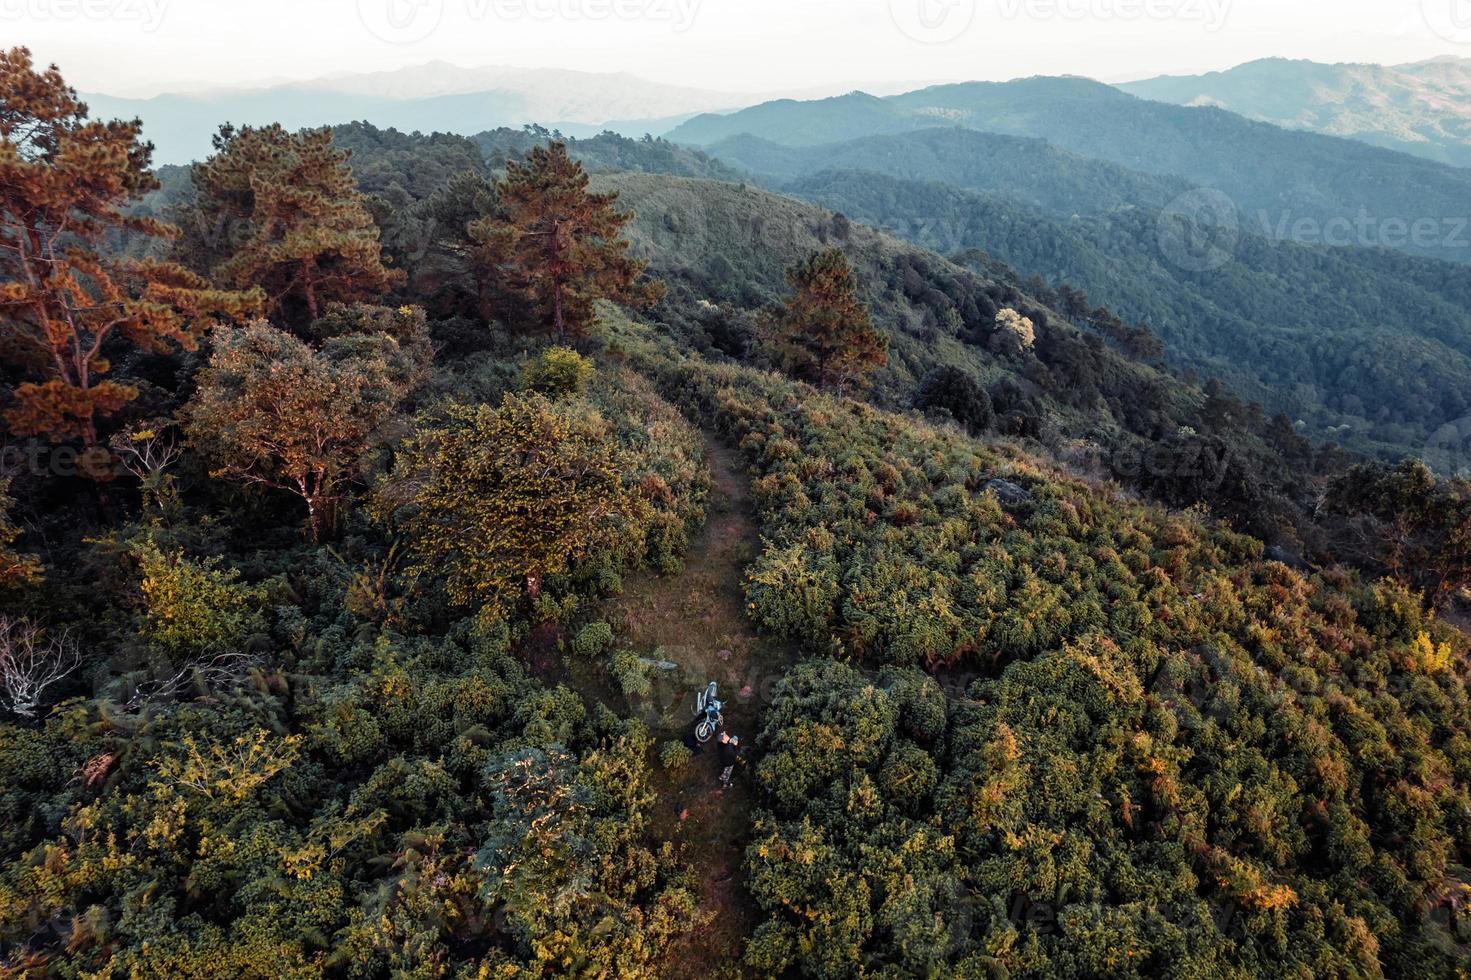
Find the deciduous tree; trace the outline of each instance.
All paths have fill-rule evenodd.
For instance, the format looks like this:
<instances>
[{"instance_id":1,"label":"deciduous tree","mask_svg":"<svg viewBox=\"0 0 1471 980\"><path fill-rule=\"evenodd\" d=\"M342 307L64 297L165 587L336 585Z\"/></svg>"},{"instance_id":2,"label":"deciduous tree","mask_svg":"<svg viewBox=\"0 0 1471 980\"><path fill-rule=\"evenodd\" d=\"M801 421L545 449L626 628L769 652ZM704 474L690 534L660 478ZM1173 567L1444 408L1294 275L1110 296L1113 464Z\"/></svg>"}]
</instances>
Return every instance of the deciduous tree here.
<instances>
[{"instance_id":1,"label":"deciduous tree","mask_svg":"<svg viewBox=\"0 0 1471 980\"><path fill-rule=\"evenodd\" d=\"M510 394L501 407L454 407L444 424L426 428L408 443L397 467L390 495L409 505L405 525L421 568L446 575L451 597L461 604L482 603L494 611L502 610L520 594L536 597L546 576L560 574L601 547L609 546L622 534L641 504L623 485L616 446L606 420L582 403L553 403L538 394Z\"/></svg>"},{"instance_id":2,"label":"deciduous tree","mask_svg":"<svg viewBox=\"0 0 1471 980\"><path fill-rule=\"evenodd\" d=\"M218 474L300 495L308 507L308 528L314 540L323 541L335 531L346 484L358 475L362 456L371 448L408 393L421 382L425 364L388 335L346 335L328 340L319 352L293 336L261 322L217 335L211 360L184 420L191 441L216 460Z\"/></svg>"},{"instance_id":3,"label":"deciduous tree","mask_svg":"<svg viewBox=\"0 0 1471 980\"><path fill-rule=\"evenodd\" d=\"M30 621L0 617L0 706L23 718L33 718L41 707L48 691L71 675L81 663L80 653L66 632L49 636L36 624Z\"/></svg>"},{"instance_id":4,"label":"deciduous tree","mask_svg":"<svg viewBox=\"0 0 1471 980\"><path fill-rule=\"evenodd\" d=\"M26 48L0 52L0 335L8 348L39 380L20 384L5 418L15 434L80 439L89 450L98 444L98 421L117 412L136 396L135 388L110 378L112 358L128 348L157 353L176 347L192 350L210 322L242 318L258 306L260 294L222 292L179 265L157 261L108 258L104 240L123 231L158 238L172 238L178 230L155 220L128 216L128 206L159 185L149 169L152 146L141 141L139 121L95 121L54 66L38 73Z\"/></svg>"},{"instance_id":5,"label":"deciduous tree","mask_svg":"<svg viewBox=\"0 0 1471 980\"><path fill-rule=\"evenodd\" d=\"M1003 308L996 315L996 330L993 336L993 346L1000 352L1014 354L1032 350L1036 341L1036 333L1033 321L1011 308Z\"/></svg>"},{"instance_id":6,"label":"deciduous tree","mask_svg":"<svg viewBox=\"0 0 1471 980\"><path fill-rule=\"evenodd\" d=\"M647 264L628 256L629 243L620 235L630 217L614 209L617 195L588 192L588 177L581 164L569 158L564 143L555 143L534 149L525 163L511 162L500 188L495 212L471 224L471 235L479 244L475 260L484 267L481 275L502 283L522 296L540 327L552 331L559 340L583 335L593 320L595 302L601 298L632 305L648 305L662 296L662 284L639 281Z\"/></svg>"}]
</instances>

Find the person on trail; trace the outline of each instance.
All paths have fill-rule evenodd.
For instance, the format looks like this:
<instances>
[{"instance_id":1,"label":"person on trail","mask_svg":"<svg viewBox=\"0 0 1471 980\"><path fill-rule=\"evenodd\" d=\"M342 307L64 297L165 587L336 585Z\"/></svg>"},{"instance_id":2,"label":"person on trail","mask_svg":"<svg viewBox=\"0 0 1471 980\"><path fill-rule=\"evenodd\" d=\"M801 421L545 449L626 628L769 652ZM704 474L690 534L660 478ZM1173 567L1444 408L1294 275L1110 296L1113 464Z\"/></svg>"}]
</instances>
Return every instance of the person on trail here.
<instances>
[{"instance_id":1,"label":"person on trail","mask_svg":"<svg viewBox=\"0 0 1471 980\"><path fill-rule=\"evenodd\" d=\"M717 748L719 762L722 767L720 779L722 792L729 789L732 782L734 770L740 756L740 740L726 732L722 732L719 737Z\"/></svg>"}]
</instances>

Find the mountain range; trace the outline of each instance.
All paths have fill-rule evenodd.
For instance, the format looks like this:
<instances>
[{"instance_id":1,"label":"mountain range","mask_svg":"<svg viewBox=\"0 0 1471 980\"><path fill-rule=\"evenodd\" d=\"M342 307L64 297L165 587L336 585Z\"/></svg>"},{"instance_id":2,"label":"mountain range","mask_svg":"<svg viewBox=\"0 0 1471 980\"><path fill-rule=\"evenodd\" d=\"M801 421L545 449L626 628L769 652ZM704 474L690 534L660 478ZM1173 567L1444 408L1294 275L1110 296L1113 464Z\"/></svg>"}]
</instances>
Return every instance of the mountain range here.
<instances>
[{"instance_id":1,"label":"mountain range","mask_svg":"<svg viewBox=\"0 0 1471 980\"><path fill-rule=\"evenodd\" d=\"M1471 411L1471 297L1461 283L1471 250L1463 215L1471 214L1471 171L1345 138L1283 128L1212 106L1181 106L1142 98L1080 77L937 86L885 97L859 92L819 99L776 99L735 111L698 113L675 125L667 141L576 140L571 150L594 170L656 170L727 181L748 180L840 211L946 255L984 254L1055 287L1066 283L1125 319L1148 326L1165 342L1171 363L1223 379L1235 390L1299 422L1305 432L1389 458L1422 448L1438 429ZM474 135L448 144L436 181L481 162L497 169L539 138L518 130L522 120L676 111L741 96L660 86L630 77L430 64L397 72L338 76L244 92L209 92L175 104L168 95L147 102L203 137L219 122L280 118L289 128L317 121L292 117L280 104L312 105L319 119L371 117L377 126L338 127L366 187L378 184L375 161L398 150L388 126ZM1428 220L1436 234L1429 239L1390 240L1394 223L1408 230ZM603 126L554 123L572 138ZM394 201L402 194L386 184L379 192ZM488 117L499 127L470 125Z\"/></svg>"},{"instance_id":2,"label":"mountain range","mask_svg":"<svg viewBox=\"0 0 1471 980\"><path fill-rule=\"evenodd\" d=\"M1345 137L1455 165L1471 166L1471 59L1448 57L1404 65L1328 64L1278 58L1257 60L1225 71L1192 76L1163 76L1117 86L1123 90L1143 98L1191 106L1213 106L1283 127Z\"/></svg>"},{"instance_id":3,"label":"mountain range","mask_svg":"<svg viewBox=\"0 0 1471 980\"><path fill-rule=\"evenodd\" d=\"M1214 220L1245 226L1266 237L1316 243L1387 247L1436 258L1471 262L1471 171L1347 139L1285 129L1212 107L1183 107L1139 98L1103 84L1079 77L1039 77L1003 83L977 82L933 87L883 99L862 93L815 101L778 100L728 114L701 114L669 132L672 141L706 147L746 135L793 147L812 147L846 140L946 126L1043 139L1055 147L1145 174L1178 178L1201 190L1185 195L1175 206L1188 211L1209 211Z\"/></svg>"},{"instance_id":4,"label":"mountain range","mask_svg":"<svg viewBox=\"0 0 1471 980\"><path fill-rule=\"evenodd\" d=\"M1367 452L1395 455L1424 444L1433 431L1471 410L1461 393L1471 382L1471 295L1462 287L1464 267L1381 249L1308 245L1270 239L1247 228L1196 228L1212 261L1202 264L1170 236L1180 215L1169 209L1189 183L1174 177L1148 175L1058 149L1045 141L949 128L868 137L816 147L790 147L749 136L731 137L707 148L719 159L759 176L774 189L830 207L948 256L982 251L1025 275L1083 290L1091 300L1131 320L1145 323L1165 341L1175 363L1227 381L1239 392L1306 425L1309 430Z\"/></svg>"},{"instance_id":5,"label":"mountain range","mask_svg":"<svg viewBox=\"0 0 1471 980\"><path fill-rule=\"evenodd\" d=\"M278 122L290 129L334 124L359 119L407 131L446 132L469 135L492 128L540 123L580 137L608 129L636 136L648 131L660 132L694 113L745 105L758 97L660 84L622 73L604 74L552 69L489 67L466 69L440 61L393 71L358 74L338 74L312 80L239 89L218 89L189 94L163 94L143 100L90 93L83 95L96 116L142 119L154 147L156 164L182 164L209 155L212 135L224 121L242 125Z\"/></svg>"},{"instance_id":6,"label":"mountain range","mask_svg":"<svg viewBox=\"0 0 1471 980\"><path fill-rule=\"evenodd\" d=\"M574 137L587 137L609 130L633 137L663 133L701 112L734 110L780 96L816 98L837 90L829 85L792 92L737 93L653 82L627 73L599 73L560 69L495 66L465 68L441 60L393 70L361 73L341 72L303 81L273 80L235 87L197 88L186 93L167 92L147 97L122 97L101 93L82 93L94 115L106 118L141 118L155 148L155 164L187 164L211 153L211 138L222 122L244 125L278 122L289 129L335 125L359 119L409 132L443 132L467 136L498 127L544 126Z\"/></svg>"}]
</instances>

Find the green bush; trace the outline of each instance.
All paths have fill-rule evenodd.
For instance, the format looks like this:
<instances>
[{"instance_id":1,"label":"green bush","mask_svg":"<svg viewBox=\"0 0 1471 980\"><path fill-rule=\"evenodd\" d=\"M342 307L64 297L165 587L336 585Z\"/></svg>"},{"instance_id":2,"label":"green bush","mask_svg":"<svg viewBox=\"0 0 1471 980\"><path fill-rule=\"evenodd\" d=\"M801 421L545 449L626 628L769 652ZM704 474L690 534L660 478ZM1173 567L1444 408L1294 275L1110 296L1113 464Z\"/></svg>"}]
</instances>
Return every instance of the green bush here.
<instances>
[{"instance_id":1,"label":"green bush","mask_svg":"<svg viewBox=\"0 0 1471 980\"><path fill-rule=\"evenodd\" d=\"M595 622L582 627L572 641L572 651L580 658L591 660L599 657L612 647L614 636L612 627L604 622Z\"/></svg>"},{"instance_id":2,"label":"green bush","mask_svg":"<svg viewBox=\"0 0 1471 980\"><path fill-rule=\"evenodd\" d=\"M144 618L140 630L143 637L173 655L212 651L230 651L264 628L263 610L269 593L264 587L241 584L237 570L220 568L218 558L195 563L179 552L165 554L150 540L136 546L134 552L140 567Z\"/></svg>"},{"instance_id":3,"label":"green bush","mask_svg":"<svg viewBox=\"0 0 1471 980\"><path fill-rule=\"evenodd\" d=\"M648 696L652 691L652 683L647 666L638 654L630 650L622 650L613 654L609 662L609 670L625 697L635 698Z\"/></svg>"},{"instance_id":4,"label":"green bush","mask_svg":"<svg viewBox=\"0 0 1471 980\"><path fill-rule=\"evenodd\" d=\"M676 773L682 771L693 759L693 751L680 741L668 741L662 745L659 755L661 765L665 770Z\"/></svg>"},{"instance_id":5,"label":"green bush","mask_svg":"<svg viewBox=\"0 0 1471 980\"><path fill-rule=\"evenodd\" d=\"M536 391L551 398L556 398L582 393L597 372L591 361L570 348L554 346L548 348L535 358L528 362L523 369L521 383L524 390Z\"/></svg>"}]
</instances>

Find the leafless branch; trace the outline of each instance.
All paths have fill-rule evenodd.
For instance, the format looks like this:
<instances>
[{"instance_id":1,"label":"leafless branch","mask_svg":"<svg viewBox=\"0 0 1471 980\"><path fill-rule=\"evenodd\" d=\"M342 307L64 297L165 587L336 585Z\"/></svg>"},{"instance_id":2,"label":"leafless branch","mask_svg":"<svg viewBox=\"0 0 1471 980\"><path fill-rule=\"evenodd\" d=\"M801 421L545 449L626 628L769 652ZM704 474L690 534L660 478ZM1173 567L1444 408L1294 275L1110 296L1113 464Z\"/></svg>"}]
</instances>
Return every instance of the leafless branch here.
<instances>
[{"instance_id":1,"label":"leafless branch","mask_svg":"<svg viewBox=\"0 0 1471 980\"><path fill-rule=\"evenodd\" d=\"M81 655L66 630L49 638L42 628L29 620L0 617L0 704L16 715L26 718L34 718L44 702L46 692L74 672L81 665Z\"/></svg>"},{"instance_id":2,"label":"leafless branch","mask_svg":"<svg viewBox=\"0 0 1471 980\"><path fill-rule=\"evenodd\" d=\"M162 677L140 685L126 704L131 710L149 702L174 698L191 685L204 691L224 686L240 678L257 660L249 654L234 651L206 653L166 673Z\"/></svg>"}]
</instances>

